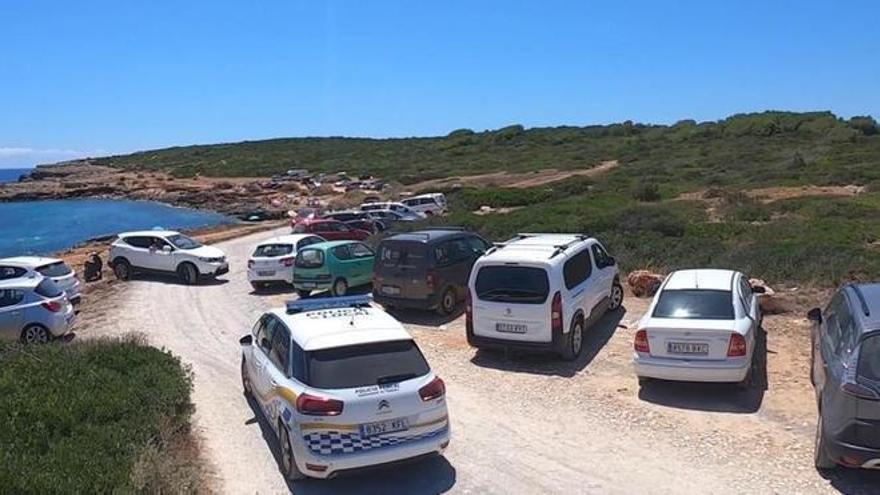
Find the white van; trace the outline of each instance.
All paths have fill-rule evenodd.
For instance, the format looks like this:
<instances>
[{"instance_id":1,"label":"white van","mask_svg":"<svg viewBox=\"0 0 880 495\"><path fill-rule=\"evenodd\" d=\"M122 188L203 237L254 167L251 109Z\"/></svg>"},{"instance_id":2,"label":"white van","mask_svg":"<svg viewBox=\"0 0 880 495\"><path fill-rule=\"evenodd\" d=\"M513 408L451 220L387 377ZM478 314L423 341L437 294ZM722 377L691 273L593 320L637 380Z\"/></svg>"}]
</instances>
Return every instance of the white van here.
<instances>
[{"instance_id":1,"label":"white van","mask_svg":"<svg viewBox=\"0 0 880 495\"><path fill-rule=\"evenodd\" d=\"M520 234L509 241L491 249L476 261L470 276L466 315L467 338L470 345L477 348L493 347L550 350L558 353L566 360L577 359L583 347L583 332L609 310L616 310L623 303L623 290L620 283L617 264L598 240L581 234Z\"/></svg>"},{"instance_id":2,"label":"white van","mask_svg":"<svg viewBox=\"0 0 880 495\"><path fill-rule=\"evenodd\" d=\"M411 197L401 200L401 203L407 206L413 210L428 215L442 215L447 210L447 202L444 194L440 193L430 193Z\"/></svg>"}]
</instances>

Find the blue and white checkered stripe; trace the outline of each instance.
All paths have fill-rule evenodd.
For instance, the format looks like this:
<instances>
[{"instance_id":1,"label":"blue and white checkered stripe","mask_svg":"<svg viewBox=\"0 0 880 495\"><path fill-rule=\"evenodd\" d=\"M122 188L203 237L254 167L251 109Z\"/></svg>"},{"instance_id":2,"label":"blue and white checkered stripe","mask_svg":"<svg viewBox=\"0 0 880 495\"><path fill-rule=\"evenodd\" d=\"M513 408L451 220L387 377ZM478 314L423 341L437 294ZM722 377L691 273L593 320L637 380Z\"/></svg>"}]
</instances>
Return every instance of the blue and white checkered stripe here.
<instances>
[{"instance_id":1,"label":"blue and white checkered stripe","mask_svg":"<svg viewBox=\"0 0 880 495\"><path fill-rule=\"evenodd\" d=\"M379 435L363 438L357 433L335 432L317 432L305 434L303 438L310 451L322 455L332 455L362 452L380 448L394 446L439 436L447 431L448 425L439 429L414 435Z\"/></svg>"}]
</instances>

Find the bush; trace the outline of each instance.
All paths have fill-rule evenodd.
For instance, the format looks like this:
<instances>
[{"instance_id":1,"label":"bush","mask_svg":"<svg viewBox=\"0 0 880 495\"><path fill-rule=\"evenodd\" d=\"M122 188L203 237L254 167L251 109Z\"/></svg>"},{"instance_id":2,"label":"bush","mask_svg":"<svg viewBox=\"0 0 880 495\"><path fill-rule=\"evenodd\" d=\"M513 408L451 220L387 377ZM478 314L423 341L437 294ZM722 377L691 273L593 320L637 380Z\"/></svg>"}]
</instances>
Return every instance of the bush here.
<instances>
[{"instance_id":1,"label":"bush","mask_svg":"<svg viewBox=\"0 0 880 495\"><path fill-rule=\"evenodd\" d=\"M17 344L0 346L0 443L3 461L0 465L0 484L5 492L44 493L90 493L125 492L156 487L156 483L137 483L133 477L135 463L143 463L142 456L166 447L162 440L188 433L189 420L193 409L190 399L191 376L171 354L130 338L24 348ZM155 478L144 473L139 478L149 480Z\"/></svg>"},{"instance_id":2,"label":"bush","mask_svg":"<svg viewBox=\"0 0 880 495\"><path fill-rule=\"evenodd\" d=\"M660 200L661 198L658 185L655 183L646 183L642 182L636 186L632 193L632 197L638 201L647 202L655 202Z\"/></svg>"},{"instance_id":3,"label":"bush","mask_svg":"<svg viewBox=\"0 0 880 495\"><path fill-rule=\"evenodd\" d=\"M654 232L667 237L682 237L685 232L685 221L680 215L673 211L665 208L655 207L638 206L622 209L617 216L617 231L629 235L634 235L646 232Z\"/></svg>"}]
</instances>

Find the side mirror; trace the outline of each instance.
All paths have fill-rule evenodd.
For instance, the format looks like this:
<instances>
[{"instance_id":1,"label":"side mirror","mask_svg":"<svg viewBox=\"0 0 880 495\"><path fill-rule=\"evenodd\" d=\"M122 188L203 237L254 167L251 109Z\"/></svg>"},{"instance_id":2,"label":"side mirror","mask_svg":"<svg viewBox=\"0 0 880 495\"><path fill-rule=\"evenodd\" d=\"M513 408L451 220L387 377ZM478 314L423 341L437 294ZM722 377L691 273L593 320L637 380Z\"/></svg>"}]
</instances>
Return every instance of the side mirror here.
<instances>
[{"instance_id":1,"label":"side mirror","mask_svg":"<svg viewBox=\"0 0 880 495\"><path fill-rule=\"evenodd\" d=\"M754 286L751 288L753 293L759 294L763 294L766 293L766 288L762 286Z\"/></svg>"},{"instance_id":2,"label":"side mirror","mask_svg":"<svg viewBox=\"0 0 880 495\"><path fill-rule=\"evenodd\" d=\"M239 341L242 346L248 346L253 344L253 336L249 334L244 336L239 340Z\"/></svg>"},{"instance_id":3,"label":"side mirror","mask_svg":"<svg viewBox=\"0 0 880 495\"><path fill-rule=\"evenodd\" d=\"M616 259L613 257L608 256L608 266L615 266L616 264Z\"/></svg>"},{"instance_id":4,"label":"side mirror","mask_svg":"<svg viewBox=\"0 0 880 495\"><path fill-rule=\"evenodd\" d=\"M823 319L822 317L822 313L820 308L814 308L809 310L807 314L808 319L817 323L821 323Z\"/></svg>"},{"instance_id":5,"label":"side mirror","mask_svg":"<svg viewBox=\"0 0 880 495\"><path fill-rule=\"evenodd\" d=\"M164 247L163 245L162 251L165 253L171 253L172 251L172 247L167 245L165 245Z\"/></svg>"}]
</instances>

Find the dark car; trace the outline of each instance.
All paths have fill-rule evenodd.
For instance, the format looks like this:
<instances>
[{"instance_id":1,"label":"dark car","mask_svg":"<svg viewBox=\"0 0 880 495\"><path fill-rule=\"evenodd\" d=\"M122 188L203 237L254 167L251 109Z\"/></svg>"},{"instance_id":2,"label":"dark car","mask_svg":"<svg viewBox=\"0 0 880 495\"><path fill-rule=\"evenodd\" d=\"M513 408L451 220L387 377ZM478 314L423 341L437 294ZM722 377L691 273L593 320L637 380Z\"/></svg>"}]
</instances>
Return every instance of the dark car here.
<instances>
[{"instance_id":1,"label":"dark car","mask_svg":"<svg viewBox=\"0 0 880 495\"><path fill-rule=\"evenodd\" d=\"M297 223L293 227L293 233L309 233L317 235L329 241L347 240L354 241L362 241L368 238L371 234L367 231L355 229L338 220L316 219L307 219Z\"/></svg>"},{"instance_id":2,"label":"dark car","mask_svg":"<svg viewBox=\"0 0 880 495\"><path fill-rule=\"evenodd\" d=\"M492 245L476 234L458 228L438 228L398 234L385 239L379 244L374 269L373 291L374 299L385 306L421 309L435 309L444 316L453 312L457 303L466 297L468 280L473 263Z\"/></svg>"},{"instance_id":3,"label":"dark car","mask_svg":"<svg viewBox=\"0 0 880 495\"><path fill-rule=\"evenodd\" d=\"M818 415L814 453L816 468L829 469L840 465L848 467L880 468L880 284L870 284L850 284L838 290L824 310L815 307L807 314L812 323L812 355L811 380L815 389L818 406Z\"/></svg>"}]
</instances>

